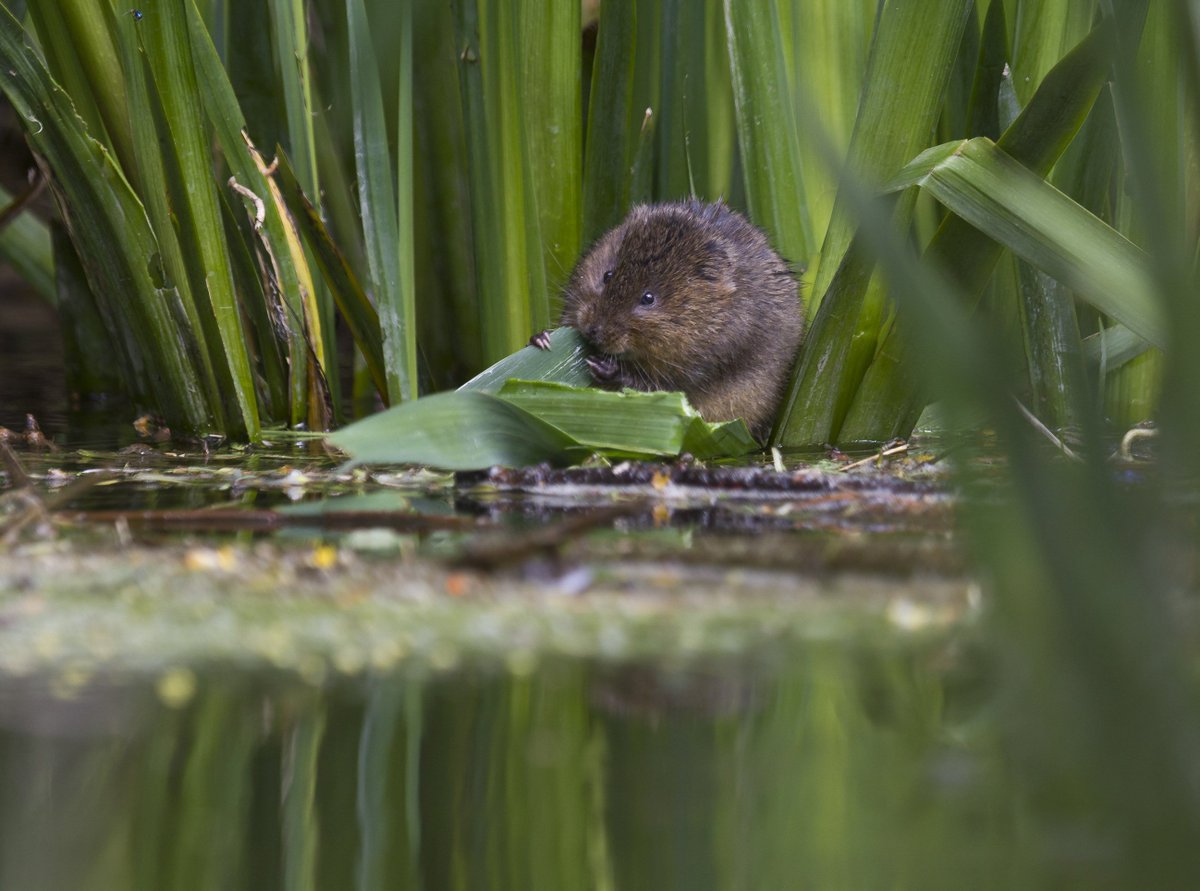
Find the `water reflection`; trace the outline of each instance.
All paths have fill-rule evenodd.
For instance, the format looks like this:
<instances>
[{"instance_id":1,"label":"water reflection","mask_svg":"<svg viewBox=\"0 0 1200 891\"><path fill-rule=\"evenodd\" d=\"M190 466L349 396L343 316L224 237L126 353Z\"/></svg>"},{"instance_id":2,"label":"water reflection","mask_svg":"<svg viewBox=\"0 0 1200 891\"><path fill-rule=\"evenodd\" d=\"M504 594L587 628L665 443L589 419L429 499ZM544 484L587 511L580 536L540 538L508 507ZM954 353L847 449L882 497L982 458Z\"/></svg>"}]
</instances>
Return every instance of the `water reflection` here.
<instances>
[{"instance_id":1,"label":"water reflection","mask_svg":"<svg viewBox=\"0 0 1200 891\"><path fill-rule=\"evenodd\" d=\"M955 644L897 646L809 643L770 664L742 660L677 668L558 659L525 673L463 669L444 675L396 676L320 689L224 672L200 677L194 690L151 684L91 685L74 699L60 699L36 681L4 682L0 699L0 887L7 889L250 889L917 888L1012 887L1065 870L1059 851L1030 844L1028 802L1000 759L989 719L992 696L980 664ZM1095 878L1104 850L1077 824L1067 873ZM191 698L175 709L162 701L180 693Z\"/></svg>"}]
</instances>

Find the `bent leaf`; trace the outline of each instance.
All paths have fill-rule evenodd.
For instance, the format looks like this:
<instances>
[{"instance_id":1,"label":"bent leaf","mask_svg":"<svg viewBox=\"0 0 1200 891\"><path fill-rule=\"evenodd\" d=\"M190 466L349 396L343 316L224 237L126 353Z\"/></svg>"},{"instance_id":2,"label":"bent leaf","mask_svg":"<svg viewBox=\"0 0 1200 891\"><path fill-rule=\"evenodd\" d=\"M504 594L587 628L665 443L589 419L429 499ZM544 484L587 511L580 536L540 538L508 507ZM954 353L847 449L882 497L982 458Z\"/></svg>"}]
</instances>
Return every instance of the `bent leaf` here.
<instances>
[{"instance_id":1,"label":"bent leaf","mask_svg":"<svg viewBox=\"0 0 1200 891\"><path fill-rule=\"evenodd\" d=\"M680 392L642 392L630 390L616 392L579 388L556 383L511 380L500 390L499 397L521 407L565 432L587 449L612 456L641 455L672 457L687 451L700 458L739 456L757 448L744 422L739 420L715 424L706 423Z\"/></svg>"},{"instance_id":2,"label":"bent leaf","mask_svg":"<svg viewBox=\"0 0 1200 891\"><path fill-rule=\"evenodd\" d=\"M330 436L327 441L351 456L351 465L370 463L414 463L451 470L481 469L495 465L519 466L547 462L560 464L568 463L568 453L574 442L570 437L518 407L486 393L456 391L429 396L405 403L350 425Z\"/></svg>"},{"instance_id":3,"label":"bent leaf","mask_svg":"<svg viewBox=\"0 0 1200 891\"><path fill-rule=\"evenodd\" d=\"M572 463L597 453L612 457L674 457L686 452L703 459L738 457L759 448L742 420L707 424L680 392L612 392L570 385L574 382L590 383L582 338L572 328L560 328L550 334L551 351L527 347L496 364L459 390L426 397L403 404L353 424L329 437L329 443L351 455L352 463L417 463L450 470L482 469L497 464L516 466L548 461L557 464ZM538 375L541 380L515 379L515 374Z\"/></svg>"},{"instance_id":4,"label":"bent leaf","mask_svg":"<svg viewBox=\"0 0 1200 891\"><path fill-rule=\"evenodd\" d=\"M574 328L562 327L549 333L551 350L543 350L530 346L525 347L499 361L461 386L460 391L498 392L508 380L516 378L531 381L549 381L587 388L592 382L592 377L584 361L587 351L584 341Z\"/></svg>"},{"instance_id":5,"label":"bent leaf","mask_svg":"<svg viewBox=\"0 0 1200 891\"><path fill-rule=\"evenodd\" d=\"M954 213L1075 291L1078 296L1153 344L1164 347L1167 340L1166 322L1154 296L1154 287L1144 252L1111 227L1004 153L990 139L979 138L933 147L916 158L885 188L889 193L920 185Z\"/></svg>"}]
</instances>

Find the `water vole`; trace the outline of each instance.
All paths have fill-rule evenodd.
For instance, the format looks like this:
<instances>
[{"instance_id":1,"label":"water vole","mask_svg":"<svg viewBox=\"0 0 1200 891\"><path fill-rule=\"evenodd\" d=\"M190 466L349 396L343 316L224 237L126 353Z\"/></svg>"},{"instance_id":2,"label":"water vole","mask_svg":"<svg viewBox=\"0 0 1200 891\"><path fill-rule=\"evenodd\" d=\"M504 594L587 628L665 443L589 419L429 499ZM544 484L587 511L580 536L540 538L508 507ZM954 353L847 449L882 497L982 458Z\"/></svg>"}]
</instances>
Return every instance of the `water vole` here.
<instances>
[{"instance_id":1,"label":"water vole","mask_svg":"<svg viewBox=\"0 0 1200 891\"><path fill-rule=\"evenodd\" d=\"M721 203L706 204L695 201L637 206L582 257L565 287L562 323L576 328L600 353L588 360L594 377L601 386L645 390L681 390L706 420L717 421L743 417L756 437L763 441L769 431L801 339L803 321L795 277L758 228Z\"/></svg>"}]
</instances>

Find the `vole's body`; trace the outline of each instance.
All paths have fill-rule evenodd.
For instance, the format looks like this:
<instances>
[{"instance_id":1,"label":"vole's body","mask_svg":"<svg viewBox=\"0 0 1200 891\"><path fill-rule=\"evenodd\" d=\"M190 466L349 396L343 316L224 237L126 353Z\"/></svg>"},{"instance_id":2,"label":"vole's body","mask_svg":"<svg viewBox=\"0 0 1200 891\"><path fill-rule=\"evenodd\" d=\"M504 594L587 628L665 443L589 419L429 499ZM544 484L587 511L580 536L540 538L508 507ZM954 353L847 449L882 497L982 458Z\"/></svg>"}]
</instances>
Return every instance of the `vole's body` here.
<instances>
[{"instance_id":1,"label":"vole's body","mask_svg":"<svg viewBox=\"0 0 1200 891\"><path fill-rule=\"evenodd\" d=\"M690 202L636 206L621 224L604 235L579 262L565 289L562 323L576 328L602 354L588 362L600 385L648 390L682 390L705 419L715 421L742 417L761 440L769 431L802 336L803 322L796 281L786 263L773 251L763 233L725 205Z\"/></svg>"}]
</instances>

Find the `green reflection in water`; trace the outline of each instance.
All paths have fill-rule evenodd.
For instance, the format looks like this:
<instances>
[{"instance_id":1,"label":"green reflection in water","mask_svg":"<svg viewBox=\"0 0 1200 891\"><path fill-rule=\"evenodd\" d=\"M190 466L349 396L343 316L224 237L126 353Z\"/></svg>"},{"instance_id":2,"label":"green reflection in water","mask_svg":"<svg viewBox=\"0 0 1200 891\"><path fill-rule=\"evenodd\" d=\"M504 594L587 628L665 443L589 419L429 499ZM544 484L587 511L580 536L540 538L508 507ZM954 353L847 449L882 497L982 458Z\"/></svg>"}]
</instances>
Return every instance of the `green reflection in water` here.
<instances>
[{"instance_id":1,"label":"green reflection in water","mask_svg":"<svg viewBox=\"0 0 1200 891\"><path fill-rule=\"evenodd\" d=\"M799 645L782 660L722 660L679 669L556 658L525 674L463 669L449 674L382 678L321 689L225 673L203 676L187 705L171 710L147 687L93 684L73 700L56 699L37 683L0 686L0 887L7 889L646 889L1030 887L1075 880L1102 887L1121 875L1104 843L1104 824L1078 799L1070 810L1040 810L1020 771L1001 757L987 666L959 639L885 645L822 642Z\"/></svg>"}]
</instances>

